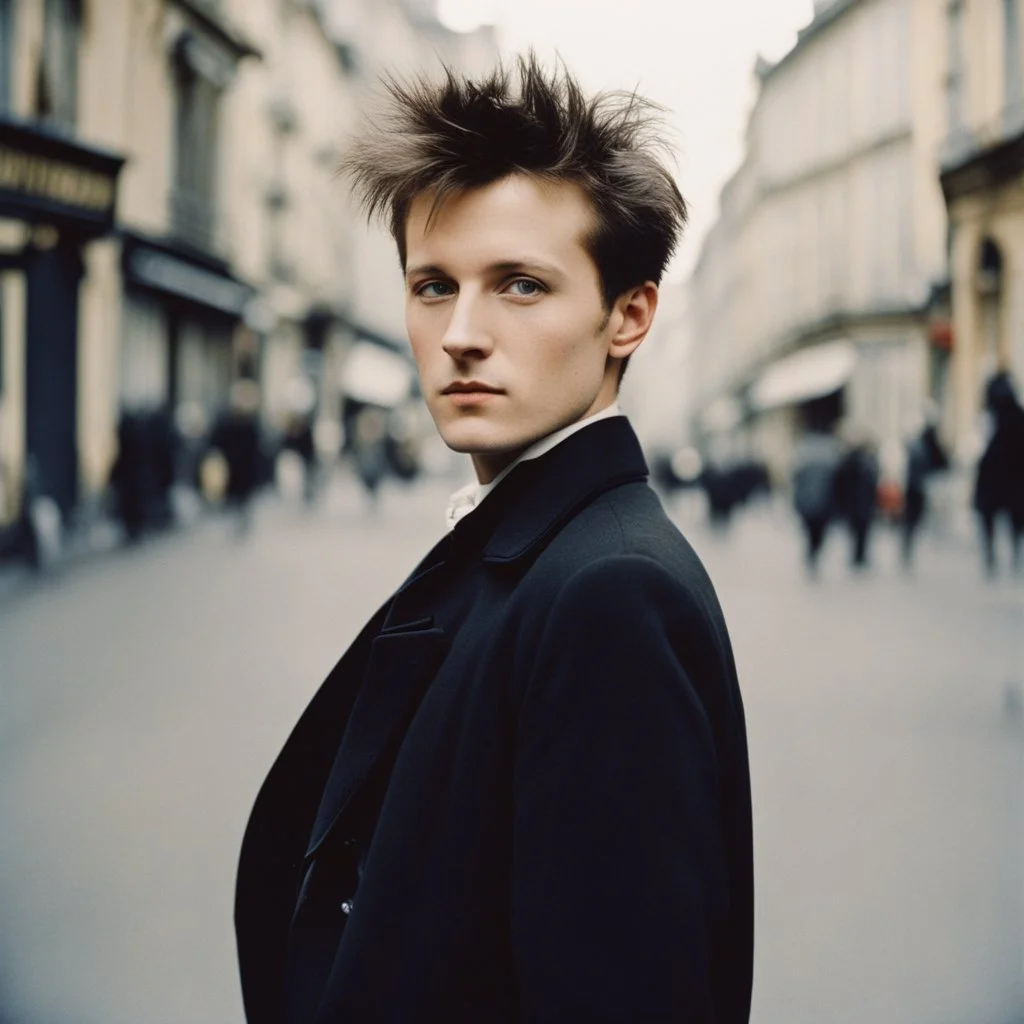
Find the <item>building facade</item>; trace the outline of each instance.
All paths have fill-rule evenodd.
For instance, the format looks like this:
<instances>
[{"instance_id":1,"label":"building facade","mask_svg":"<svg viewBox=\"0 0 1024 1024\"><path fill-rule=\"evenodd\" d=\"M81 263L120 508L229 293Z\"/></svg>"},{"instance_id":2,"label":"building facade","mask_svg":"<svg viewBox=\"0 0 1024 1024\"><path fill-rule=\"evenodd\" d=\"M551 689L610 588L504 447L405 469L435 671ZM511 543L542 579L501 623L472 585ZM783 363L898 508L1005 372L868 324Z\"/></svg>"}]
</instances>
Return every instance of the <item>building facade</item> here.
<instances>
[{"instance_id":1,"label":"building facade","mask_svg":"<svg viewBox=\"0 0 1024 1024\"><path fill-rule=\"evenodd\" d=\"M0 3L0 527L17 517L23 491L47 494L66 515L76 504L79 494L82 430L94 412L81 394L83 339L95 315L93 299L82 282L109 274L108 238L114 226L125 154L84 128L88 71L79 42L87 30L81 6L70 2L5 2Z\"/></svg>"},{"instance_id":2,"label":"building facade","mask_svg":"<svg viewBox=\"0 0 1024 1024\"><path fill-rule=\"evenodd\" d=\"M335 36L345 39L358 69L355 81L358 108L363 110L383 75L396 72L401 76L438 74L443 63L472 74L482 73L494 66L498 53L495 31L487 25L469 33L456 33L445 28L434 14L435 3L430 0L381 0L353 3L348 0L324 0L325 16ZM350 310L354 334L404 339L405 289L393 239L380 224L367 225L359 218L352 235L353 281Z\"/></svg>"},{"instance_id":3,"label":"building facade","mask_svg":"<svg viewBox=\"0 0 1024 1024\"><path fill-rule=\"evenodd\" d=\"M758 62L759 93L748 123L745 160L722 192L720 217L707 237L691 280L698 436L724 457L753 455L766 459L779 475L788 472L795 436L808 423L853 422L884 446L896 447L923 413L926 399L946 400L944 374L948 355L935 324L947 275L945 213L934 160L941 134L941 63L933 57L942 32L942 12L932 0L833 0L816 4L815 15L790 52L775 65Z\"/></svg>"},{"instance_id":4,"label":"building facade","mask_svg":"<svg viewBox=\"0 0 1024 1024\"><path fill-rule=\"evenodd\" d=\"M105 154L119 169L111 178L103 231L86 233L46 205L22 221L14 196L5 203L7 245L3 293L4 381L0 404L0 474L5 482L2 521L10 527L33 497L54 498L66 522L106 482L117 448L117 424L123 410L173 409L184 400L214 408L231 382L236 334L256 293L233 268L219 201L225 183L218 178L217 142L221 100L244 60L258 59L258 51L213 8L197 3L134 3L129 0L6 0L0 18L5 49L0 64L10 83L0 129L11 162L10 191L37 189L71 191L72 154ZM35 152L53 154L56 164L34 166Z\"/></svg>"},{"instance_id":5,"label":"building facade","mask_svg":"<svg viewBox=\"0 0 1024 1024\"><path fill-rule=\"evenodd\" d=\"M953 327L952 342L956 407L954 438L958 454L966 462L978 455L983 440L980 418L985 381L996 371L1010 371L1019 388L1024 381L1024 33L1021 26L1022 6L1019 0L950 0L943 6L947 21L946 136L941 151L941 181L949 213L951 248Z\"/></svg>"},{"instance_id":6,"label":"building facade","mask_svg":"<svg viewBox=\"0 0 1024 1024\"><path fill-rule=\"evenodd\" d=\"M400 73L439 65L438 55L455 65L493 60L496 50L489 29L461 37L442 28L428 4L399 0L0 0L0 552L17 542L24 511L38 495L54 499L67 523L104 490L117 450L117 424L125 412L155 412L198 434L226 402L232 382L247 377L260 383L265 419L278 427L297 409L336 425L343 355L356 338L404 350L401 281L390 240L367 230L335 172L366 95L384 64Z\"/></svg>"}]
</instances>

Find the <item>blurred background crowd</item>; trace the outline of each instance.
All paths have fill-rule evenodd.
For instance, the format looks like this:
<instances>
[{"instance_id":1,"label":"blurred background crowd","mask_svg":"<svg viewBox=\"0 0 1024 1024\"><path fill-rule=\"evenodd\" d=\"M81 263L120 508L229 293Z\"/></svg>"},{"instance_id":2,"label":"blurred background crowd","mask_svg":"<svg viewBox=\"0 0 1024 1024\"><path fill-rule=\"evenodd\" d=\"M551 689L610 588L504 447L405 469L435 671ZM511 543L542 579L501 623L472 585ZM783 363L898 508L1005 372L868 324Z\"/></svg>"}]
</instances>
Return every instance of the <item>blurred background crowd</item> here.
<instances>
[{"instance_id":1,"label":"blurred background crowd","mask_svg":"<svg viewBox=\"0 0 1024 1024\"><path fill-rule=\"evenodd\" d=\"M667 507L709 565L735 640L751 744L758 885L758 950L754 1021L763 1024L1016 1024L1024 1020L1024 742L1024 0L422 0L0 0L0 1024L239 1020L229 916L234 857L253 792L294 718L377 599L387 595L441 531L446 495L469 478L469 463L439 443L422 400L405 332L403 283L390 237L363 221L334 170L383 72L483 71L526 45L563 56L590 89L636 87L665 104L692 228L662 288L656 326L626 373L622 396Z\"/></svg>"},{"instance_id":2,"label":"blurred background crowd","mask_svg":"<svg viewBox=\"0 0 1024 1024\"><path fill-rule=\"evenodd\" d=\"M347 136L383 71L416 72L446 63L470 72L490 66L501 51L494 25L459 25L428 1L2 0L0 20L0 558L45 562L104 515L117 517L129 539L276 480L282 451L288 480L298 463L310 501L323 471L347 460L373 494L384 475L409 478L445 465L423 411L403 329L401 283L390 243L379 229L366 229L334 173ZM716 215L679 261L663 292L663 313L623 395L665 484L701 486L717 523L760 489L790 495L808 531L811 562L824 519L896 522L904 530L906 554L932 505L947 532L981 532L988 569L996 567L1000 518L1017 548L1024 521L1022 417L1014 383L1024 371L1024 50L1018 0L875 0L860 2L816 2L794 43L773 61L759 55L739 166L721 189ZM831 476L843 450L858 449L856 483L809 485L808 457ZM241 443L244 419L252 419L257 440Z\"/></svg>"}]
</instances>

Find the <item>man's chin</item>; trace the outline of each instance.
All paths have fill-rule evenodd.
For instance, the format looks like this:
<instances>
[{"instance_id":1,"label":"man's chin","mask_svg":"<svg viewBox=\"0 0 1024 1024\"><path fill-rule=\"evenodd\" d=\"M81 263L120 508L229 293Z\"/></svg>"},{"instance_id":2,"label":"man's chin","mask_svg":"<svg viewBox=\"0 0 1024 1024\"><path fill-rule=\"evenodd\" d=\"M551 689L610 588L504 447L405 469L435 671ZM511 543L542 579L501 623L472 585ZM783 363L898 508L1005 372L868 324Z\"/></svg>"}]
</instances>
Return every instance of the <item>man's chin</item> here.
<instances>
[{"instance_id":1,"label":"man's chin","mask_svg":"<svg viewBox=\"0 0 1024 1024\"><path fill-rule=\"evenodd\" d=\"M518 444L486 443L476 443L469 441L457 440L449 440L442 435L442 439L449 449L459 454L491 456L496 456L506 454L517 454L527 448L530 442Z\"/></svg>"},{"instance_id":2,"label":"man's chin","mask_svg":"<svg viewBox=\"0 0 1024 1024\"><path fill-rule=\"evenodd\" d=\"M498 455L505 453L522 451L532 443L532 439L497 437L488 432L459 429L444 429L439 431L444 444L454 452L471 455Z\"/></svg>"}]
</instances>

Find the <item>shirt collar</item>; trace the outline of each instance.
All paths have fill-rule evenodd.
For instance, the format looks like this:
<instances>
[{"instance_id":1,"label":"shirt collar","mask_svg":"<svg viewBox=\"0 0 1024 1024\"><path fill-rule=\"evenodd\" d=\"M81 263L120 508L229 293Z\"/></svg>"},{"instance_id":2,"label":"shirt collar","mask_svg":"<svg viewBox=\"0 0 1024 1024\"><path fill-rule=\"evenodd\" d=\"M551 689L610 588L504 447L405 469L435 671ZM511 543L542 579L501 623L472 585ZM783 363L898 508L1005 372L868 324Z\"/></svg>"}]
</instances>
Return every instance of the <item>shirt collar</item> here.
<instances>
[{"instance_id":1,"label":"shirt collar","mask_svg":"<svg viewBox=\"0 0 1024 1024\"><path fill-rule=\"evenodd\" d=\"M578 431L600 420L623 415L617 401L604 409L558 430L533 443L489 483L483 484L474 481L457 490L450 496L446 512L447 527L450 531L463 518L470 513L521 463L540 457L553 449Z\"/></svg>"}]
</instances>

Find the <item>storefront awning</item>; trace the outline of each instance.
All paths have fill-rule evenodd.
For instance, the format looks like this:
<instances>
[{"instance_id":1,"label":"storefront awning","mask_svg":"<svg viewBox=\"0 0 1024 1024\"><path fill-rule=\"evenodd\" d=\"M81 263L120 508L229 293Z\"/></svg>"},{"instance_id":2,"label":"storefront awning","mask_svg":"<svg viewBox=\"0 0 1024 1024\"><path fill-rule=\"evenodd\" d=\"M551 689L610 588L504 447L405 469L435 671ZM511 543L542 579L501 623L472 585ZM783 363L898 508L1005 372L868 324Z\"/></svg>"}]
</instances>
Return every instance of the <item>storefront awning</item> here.
<instances>
[{"instance_id":1,"label":"storefront awning","mask_svg":"<svg viewBox=\"0 0 1024 1024\"><path fill-rule=\"evenodd\" d=\"M857 348L847 340L836 340L798 351L775 362L753 383L748 392L748 404L753 411L762 412L781 407L805 402L828 395L840 389L849 380L857 360Z\"/></svg>"},{"instance_id":2,"label":"storefront awning","mask_svg":"<svg viewBox=\"0 0 1024 1024\"><path fill-rule=\"evenodd\" d=\"M234 318L242 318L256 293L251 286L235 278L221 261L200 258L183 250L175 250L167 240L146 240L135 232L123 230L122 264L126 283L190 302L195 305Z\"/></svg>"},{"instance_id":3,"label":"storefront awning","mask_svg":"<svg viewBox=\"0 0 1024 1024\"><path fill-rule=\"evenodd\" d=\"M414 372L411 364L406 358L369 340L359 339L352 345L341 368L340 383L341 391L345 396L354 400L387 408L394 408L411 396L414 384Z\"/></svg>"}]
</instances>

